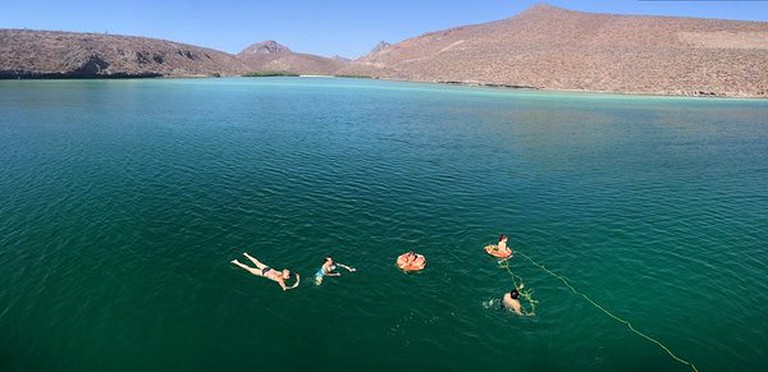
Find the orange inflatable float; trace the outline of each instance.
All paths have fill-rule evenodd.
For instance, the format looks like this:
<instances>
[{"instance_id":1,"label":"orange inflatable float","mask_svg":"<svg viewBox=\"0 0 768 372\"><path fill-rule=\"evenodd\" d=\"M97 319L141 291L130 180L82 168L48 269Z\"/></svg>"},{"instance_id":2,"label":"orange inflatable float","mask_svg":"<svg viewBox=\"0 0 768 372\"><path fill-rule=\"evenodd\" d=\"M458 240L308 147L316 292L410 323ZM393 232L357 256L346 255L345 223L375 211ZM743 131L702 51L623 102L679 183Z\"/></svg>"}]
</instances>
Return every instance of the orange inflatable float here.
<instances>
[{"instance_id":1,"label":"orange inflatable float","mask_svg":"<svg viewBox=\"0 0 768 372\"><path fill-rule=\"evenodd\" d=\"M420 254L417 254L411 251L403 254L398 257L396 263L398 267L402 270L406 272L412 272L419 271L424 269L426 265L426 260L424 256Z\"/></svg>"},{"instance_id":2,"label":"orange inflatable float","mask_svg":"<svg viewBox=\"0 0 768 372\"><path fill-rule=\"evenodd\" d=\"M512 252L511 249L507 248L506 250L499 250L496 245L488 245L485 247L485 251L490 255L495 257L505 259L503 258L508 258L512 256Z\"/></svg>"}]
</instances>

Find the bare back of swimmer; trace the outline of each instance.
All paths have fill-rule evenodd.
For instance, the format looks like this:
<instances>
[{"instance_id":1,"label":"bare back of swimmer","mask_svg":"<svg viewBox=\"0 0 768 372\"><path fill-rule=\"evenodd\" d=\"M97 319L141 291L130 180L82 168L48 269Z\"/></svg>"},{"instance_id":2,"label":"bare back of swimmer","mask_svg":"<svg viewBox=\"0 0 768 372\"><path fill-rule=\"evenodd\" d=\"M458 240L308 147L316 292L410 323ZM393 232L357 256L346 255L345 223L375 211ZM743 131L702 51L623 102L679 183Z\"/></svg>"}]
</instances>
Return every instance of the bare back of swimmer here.
<instances>
[{"instance_id":1,"label":"bare back of swimmer","mask_svg":"<svg viewBox=\"0 0 768 372\"><path fill-rule=\"evenodd\" d=\"M502 305L508 309L514 312L518 315L523 315L521 305L519 301L519 293L517 289L513 289L513 290L505 294L502 301Z\"/></svg>"},{"instance_id":2,"label":"bare back of swimmer","mask_svg":"<svg viewBox=\"0 0 768 372\"><path fill-rule=\"evenodd\" d=\"M273 269L254 258L247 253L242 254L251 261L256 267L250 267L241 263L236 258L230 262L257 276L261 276L274 281L279 284L283 291L296 288L300 282L300 277L298 273L294 273L297 281L290 287L286 285L285 281L289 279L291 275L290 271L286 269L280 271Z\"/></svg>"},{"instance_id":3,"label":"bare back of swimmer","mask_svg":"<svg viewBox=\"0 0 768 372\"><path fill-rule=\"evenodd\" d=\"M503 234L502 233L499 237L499 241L496 247L496 250L503 253L507 254L511 254L512 252L510 248L507 245L508 238Z\"/></svg>"}]
</instances>

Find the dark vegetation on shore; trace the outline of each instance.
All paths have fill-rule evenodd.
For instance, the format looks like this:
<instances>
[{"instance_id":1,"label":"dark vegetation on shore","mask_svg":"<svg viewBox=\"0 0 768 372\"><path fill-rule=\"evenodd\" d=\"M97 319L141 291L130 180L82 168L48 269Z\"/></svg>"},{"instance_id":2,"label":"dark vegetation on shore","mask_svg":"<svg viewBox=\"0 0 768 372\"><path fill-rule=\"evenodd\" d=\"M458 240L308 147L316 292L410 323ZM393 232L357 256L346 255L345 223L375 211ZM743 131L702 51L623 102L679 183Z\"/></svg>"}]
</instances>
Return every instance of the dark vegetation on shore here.
<instances>
[{"instance_id":1,"label":"dark vegetation on shore","mask_svg":"<svg viewBox=\"0 0 768 372\"><path fill-rule=\"evenodd\" d=\"M363 79L371 79L375 78L373 76L365 75L345 74L335 74L334 77L343 78Z\"/></svg>"},{"instance_id":2,"label":"dark vegetation on shore","mask_svg":"<svg viewBox=\"0 0 768 372\"><path fill-rule=\"evenodd\" d=\"M0 79L8 80L13 79L101 79L105 78L116 79L156 78L164 76L162 74L154 73L138 73L134 74L124 73L115 73L107 75L98 76L93 74L75 71L71 72L51 73L39 73L24 71L0 71ZM217 77L213 75L210 77Z\"/></svg>"},{"instance_id":3,"label":"dark vegetation on shore","mask_svg":"<svg viewBox=\"0 0 768 372\"><path fill-rule=\"evenodd\" d=\"M520 85L508 84L484 83L476 83L457 81L436 81L437 83L451 85L474 86L483 87L487 87L502 88L513 89L534 90L538 90L538 87Z\"/></svg>"},{"instance_id":4,"label":"dark vegetation on shore","mask_svg":"<svg viewBox=\"0 0 768 372\"><path fill-rule=\"evenodd\" d=\"M272 72L266 71L268 72L252 72L241 75L244 77L297 77L301 75L297 73L286 72L282 71L275 72Z\"/></svg>"}]
</instances>

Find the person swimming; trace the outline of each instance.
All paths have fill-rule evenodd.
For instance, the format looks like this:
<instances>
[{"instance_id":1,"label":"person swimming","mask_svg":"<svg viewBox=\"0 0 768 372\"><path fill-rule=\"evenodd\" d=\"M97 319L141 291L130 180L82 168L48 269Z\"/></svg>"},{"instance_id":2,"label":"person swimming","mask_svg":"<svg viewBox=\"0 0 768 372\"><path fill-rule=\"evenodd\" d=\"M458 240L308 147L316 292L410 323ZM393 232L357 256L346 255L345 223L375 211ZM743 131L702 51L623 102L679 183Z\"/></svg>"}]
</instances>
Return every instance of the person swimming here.
<instances>
[{"instance_id":1,"label":"person swimming","mask_svg":"<svg viewBox=\"0 0 768 372\"><path fill-rule=\"evenodd\" d=\"M519 299L518 299L520 295L517 288L516 288L511 291L503 296L502 306L514 312L518 315L523 315L521 305Z\"/></svg>"},{"instance_id":2,"label":"person swimming","mask_svg":"<svg viewBox=\"0 0 768 372\"><path fill-rule=\"evenodd\" d=\"M355 272L356 269L348 266L341 263L335 262L331 256L327 256L324 262L321 267L315 275L316 283L318 286L323 282L323 277L328 276L339 276L342 274L334 271L339 267L343 268L350 272Z\"/></svg>"},{"instance_id":3,"label":"person swimming","mask_svg":"<svg viewBox=\"0 0 768 372\"><path fill-rule=\"evenodd\" d=\"M243 253L243 255L253 262L256 267L250 267L241 263L236 258L230 262L246 270L254 275L266 278L277 282L284 291L296 288L300 282L300 277L298 273L294 273L297 281L290 287L286 286L285 281L289 279L291 275L290 271L286 269L280 271L273 269L254 258L247 253Z\"/></svg>"}]
</instances>

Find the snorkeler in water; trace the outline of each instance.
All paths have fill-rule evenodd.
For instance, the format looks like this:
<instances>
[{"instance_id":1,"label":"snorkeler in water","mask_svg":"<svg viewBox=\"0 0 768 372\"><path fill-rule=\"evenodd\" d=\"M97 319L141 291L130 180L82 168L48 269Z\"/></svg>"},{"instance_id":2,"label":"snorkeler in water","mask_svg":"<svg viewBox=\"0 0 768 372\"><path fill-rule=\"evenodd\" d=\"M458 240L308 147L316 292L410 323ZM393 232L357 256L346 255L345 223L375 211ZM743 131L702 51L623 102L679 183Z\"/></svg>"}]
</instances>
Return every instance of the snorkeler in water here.
<instances>
[{"instance_id":1,"label":"snorkeler in water","mask_svg":"<svg viewBox=\"0 0 768 372\"><path fill-rule=\"evenodd\" d=\"M273 269L254 258L247 253L243 253L247 258L253 262L256 267L250 267L241 263L236 258L230 262L248 271L254 275L266 278L277 282L284 291L296 288L300 282L300 277L298 273L294 273L296 280L292 286L288 287L285 282L285 281L289 279L291 275L290 271L286 269L280 271Z\"/></svg>"},{"instance_id":2,"label":"snorkeler in water","mask_svg":"<svg viewBox=\"0 0 768 372\"><path fill-rule=\"evenodd\" d=\"M327 256L324 262L321 267L315 275L316 284L319 285L323 282L323 277L328 276L339 276L342 274L334 271L339 267L343 268L350 272L355 272L356 269L348 266L341 263L335 262L331 256Z\"/></svg>"},{"instance_id":3,"label":"snorkeler in water","mask_svg":"<svg viewBox=\"0 0 768 372\"><path fill-rule=\"evenodd\" d=\"M521 305L519 299L519 293L517 287L510 292L505 294L502 301L502 306L514 312L518 315L523 315Z\"/></svg>"}]
</instances>

